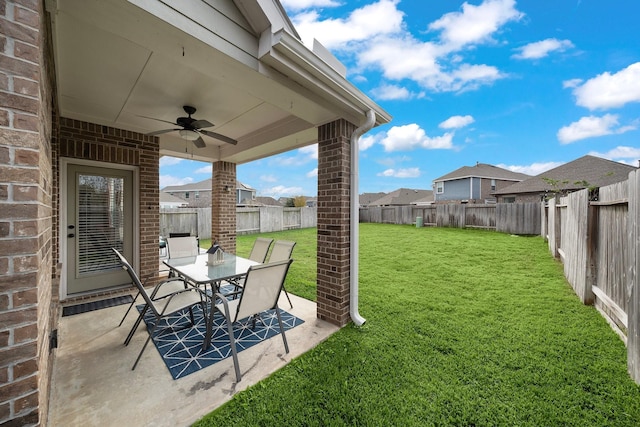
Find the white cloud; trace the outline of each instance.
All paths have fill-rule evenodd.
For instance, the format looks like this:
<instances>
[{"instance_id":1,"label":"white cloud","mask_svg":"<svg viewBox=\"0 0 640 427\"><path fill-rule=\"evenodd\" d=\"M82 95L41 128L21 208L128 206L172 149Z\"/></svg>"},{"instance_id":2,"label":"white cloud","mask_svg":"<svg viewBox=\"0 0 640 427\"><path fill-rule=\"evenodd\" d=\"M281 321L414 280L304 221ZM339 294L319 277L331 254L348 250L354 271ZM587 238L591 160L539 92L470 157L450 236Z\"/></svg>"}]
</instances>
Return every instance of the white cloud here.
<instances>
[{"instance_id":1,"label":"white cloud","mask_svg":"<svg viewBox=\"0 0 640 427\"><path fill-rule=\"evenodd\" d=\"M259 178L261 182L277 182L277 178L273 175L263 175Z\"/></svg>"},{"instance_id":2,"label":"white cloud","mask_svg":"<svg viewBox=\"0 0 640 427\"><path fill-rule=\"evenodd\" d=\"M534 163L530 165L509 165L501 164L495 165L498 167L512 171L529 175L535 176L552 169L562 165L565 162L543 162L541 163Z\"/></svg>"},{"instance_id":3,"label":"white cloud","mask_svg":"<svg viewBox=\"0 0 640 427\"><path fill-rule=\"evenodd\" d=\"M571 79L563 82L563 88L575 88L579 86L583 81L582 79Z\"/></svg>"},{"instance_id":4,"label":"white cloud","mask_svg":"<svg viewBox=\"0 0 640 427\"><path fill-rule=\"evenodd\" d=\"M398 9L399 0L380 0L354 11L344 19L322 19L317 11L309 11L293 16L292 20L305 42L316 38L329 49L340 49L345 54L354 55L359 69L352 71L362 76L362 70L370 67L379 68L386 79L394 81L410 79L426 89L436 92L459 92L476 89L483 85L489 85L507 76L498 69L488 64L467 64L463 55L470 46L493 42L492 36L508 23L521 19L524 15L515 9L515 0L486 0L476 7L464 2L462 11L446 14L428 27L437 34L430 40L419 40L407 31L403 21L404 13ZM388 83L373 93L381 99L406 99L410 97L424 97L425 93L413 93Z\"/></svg>"},{"instance_id":5,"label":"white cloud","mask_svg":"<svg viewBox=\"0 0 640 427\"><path fill-rule=\"evenodd\" d=\"M573 93L576 97L576 104L587 108L591 110L600 109L607 109L621 107L628 103L635 102L640 102L640 61L630 65L626 68L614 74L606 72L588 80L583 84L574 88Z\"/></svg>"},{"instance_id":6,"label":"white cloud","mask_svg":"<svg viewBox=\"0 0 640 427\"><path fill-rule=\"evenodd\" d=\"M183 159L174 157L166 156L162 156L159 161L159 165L162 167L163 166L170 166L178 164L183 161Z\"/></svg>"},{"instance_id":7,"label":"white cloud","mask_svg":"<svg viewBox=\"0 0 640 427\"><path fill-rule=\"evenodd\" d=\"M366 135L361 137L359 141L359 149L360 151L364 151L368 149L373 146L376 142L379 142L381 134L378 134L374 135Z\"/></svg>"},{"instance_id":8,"label":"white cloud","mask_svg":"<svg viewBox=\"0 0 640 427\"><path fill-rule=\"evenodd\" d=\"M518 59L539 59L548 56L549 52L557 51L562 52L574 46L572 42L568 40L559 40L554 38L550 38L541 41L530 43L518 49L519 53L513 55L512 57Z\"/></svg>"},{"instance_id":9,"label":"white cloud","mask_svg":"<svg viewBox=\"0 0 640 427\"><path fill-rule=\"evenodd\" d=\"M427 136L425 131L416 124L410 124L408 125L392 127L380 141L384 147L385 151L389 152L394 151L411 150L415 148L436 149L453 149L452 141L453 133L446 133L442 136L432 137Z\"/></svg>"},{"instance_id":10,"label":"white cloud","mask_svg":"<svg viewBox=\"0 0 640 427\"><path fill-rule=\"evenodd\" d=\"M593 116L582 117L580 120L562 128L557 133L558 140L563 144L568 144L583 139L613 134L621 134L636 128L635 126L619 126L618 115L607 114L601 117Z\"/></svg>"},{"instance_id":11,"label":"white cloud","mask_svg":"<svg viewBox=\"0 0 640 427\"><path fill-rule=\"evenodd\" d=\"M445 45L449 46L453 49L458 49L468 45L492 41L492 35L508 22L521 20L524 14L515 9L515 0L486 0L477 7L466 2L462 6L462 12L452 12L444 15L436 21L430 24L428 28L433 31L441 31L441 38Z\"/></svg>"},{"instance_id":12,"label":"white cloud","mask_svg":"<svg viewBox=\"0 0 640 427\"><path fill-rule=\"evenodd\" d=\"M211 174L212 172L212 165L206 165L208 166L204 166L195 170L194 173L199 174Z\"/></svg>"},{"instance_id":13,"label":"white cloud","mask_svg":"<svg viewBox=\"0 0 640 427\"><path fill-rule=\"evenodd\" d=\"M303 191L302 187L297 187L293 186L291 187L287 187L280 185L261 190L260 193L264 196L270 196L275 198L289 196L295 196L302 195Z\"/></svg>"},{"instance_id":14,"label":"white cloud","mask_svg":"<svg viewBox=\"0 0 640 427\"><path fill-rule=\"evenodd\" d=\"M306 177L309 178L317 177L318 175L318 168L314 168L306 174Z\"/></svg>"},{"instance_id":15,"label":"white cloud","mask_svg":"<svg viewBox=\"0 0 640 427\"><path fill-rule=\"evenodd\" d=\"M299 149L298 150L299 153L311 159L318 159L318 147L317 143L312 145L306 146Z\"/></svg>"},{"instance_id":16,"label":"white cloud","mask_svg":"<svg viewBox=\"0 0 640 427\"><path fill-rule=\"evenodd\" d=\"M588 154L608 159L620 161L631 165L638 166L638 160L640 160L640 148L625 146L619 146L604 153L595 152L591 152Z\"/></svg>"},{"instance_id":17,"label":"white cloud","mask_svg":"<svg viewBox=\"0 0 640 427\"><path fill-rule=\"evenodd\" d=\"M461 116L457 115L458 116L453 116L444 121L439 124L439 127L443 129L458 129L466 126L474 122L474 118L470 115Z\"/></svg>"},{"instance_id":18,"label":"white cloud","mask_svg":"<svg viewBox=\"0 0 640 427\"><path fill-rule=\"evenodd\" d=\"M388 169L376 175L381 176L388 177L403 178L413 178L420 177L421 173L419 168L406 168L402 169Z\"/></svg>"},{"instance_id":19,"label":"white cloud","mask_svg":"<svg viewBox=\"0 0 640 427\"><path fill-rule=\"evenodd\" d=\"M340 5L339 1L331 0L281 0L281 4L285 7L285 9L294 11L316 7L336 7Z\"/></svg>"},{"instance_id":20,"label":"white cloud","mask_svg":"<svg viewBox=\"0 0 640 427\"><path fill-rule=\"evenodd\" d=\"M372 90L372 94L378 99L383 100L405 100L424 97L424 93L414 93L408 90L407 88L395 85L384 84L379 87Z\"/></svg>"},{"instance_id":21,"label":"white cloud","mask_svg":"<svg viewBox=\"0 0 640 427\"><path fill-rule=\"evenodd\" d=\"M160 175L159 179L160 189L169 186L176 186L188 184L193 182L193 179L190 177L176 177L169 175Z\"/></svg>"},{"instance_id":22,"label":"white cloud","mask_svg":"<svg viewBox=\"0 0 640 427\"><path fill-rule=\"evenodd\" d=\"M318 12L312 11L298 14L291 18L305 45L312 46L313 38L318 39L327 49L343 49L351 42L368 40L378 35L398 32L401 28L404 13L395 8L399 0L379 0L379 1L354 10L346 19L332 19L320 20Z\"/></svg>"}]
</instances>

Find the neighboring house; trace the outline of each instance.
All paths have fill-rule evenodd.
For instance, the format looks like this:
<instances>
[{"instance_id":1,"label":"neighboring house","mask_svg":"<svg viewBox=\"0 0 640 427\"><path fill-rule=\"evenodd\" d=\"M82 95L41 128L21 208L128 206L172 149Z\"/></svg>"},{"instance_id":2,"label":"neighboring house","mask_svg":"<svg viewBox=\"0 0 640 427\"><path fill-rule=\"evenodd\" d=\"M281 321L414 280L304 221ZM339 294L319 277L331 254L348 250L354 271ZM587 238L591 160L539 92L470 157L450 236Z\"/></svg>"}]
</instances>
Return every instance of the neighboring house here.
<instances>
[{"instance_id":1,"label":"neighboring house","mask_svg":"<svg viewBox=\"0 0 640 427\"><path fill-rule=\"evenodd\" d=\"M568 193L590 187L600 187L610 185L628 179L629 172L635 170L634 166L624 164L589 155L586 155L575 160L540 174L499 190L495 192L499 202L507 203L520 202L536 202L548 199L556 194L564 195Z\"/></svg>"},{"instance_id":2,"label":"neighboring house","mask_svg":"<svg viewBox=\"0 0 640 427\"><path fill-rule=\"evenodd\" d=\"M496 203L495 193L503 188L524 180L530 177L529 175L510 171L493 165L481 163L478 163L474 166L465 166L438 178L433 181L434 195L434 203Z\"/></svg>"},{"instance_id":3,"label":"neighboring house","mask_svg":"<svg viewBox=\"0 0 640 427\"><path fill-rule=\"evenodd\" d=\"M317 198L313 197L306 197L306 206L309 207L317 207Z\"/></svg>"},{"instance_id":4,"label":"neighboring house","mask_svg":"<svg viewBox=\"0 0 640 427\"><path fill-rule=\"evenodd\" d=\"M377 193L364 193L359 195L359 203L360 207L365 207L369 206L374 202L379 199L387 195L383 192L379 192Z\"/></svg>"},{"instance_id":5,"label":"neighboring house","mask_svg":"<svg viewBox=\"0 0 640 427\"><path fill-rule=\"evenodd\" d=\"M256 196L256 201L258 205L267 206L282 206L279 201L273 198L274 197L262 196Z\"/></svg>"},{"instance_id":6,"label":"neighboring house","mask_svg":"<svg viewBox=\"0 0 640 427\"><path fill-rule=\"evenodd\" d=\"M168 193L160 192L159 196L160 202L160 208L177 208L184 207L189 204L183 200Z\"/></svg>"},{"instance_id":7,"label":"neighboring house","mask_svg":"<svg viewBox=\"0 0 640 427\"><path fill-rule=\"evenodd\" d=\"M429 199L433 197L433 191L431 190L401 188L386 194L379 198L369 203L369 206L398 206L409 205L419 200Z\"/></svg>"},{"instance_id":8,"label":"neighboring house","mask_svg":"<svg viewBox=\"0 0 640 427\"><path fill-rule=\"evenodd\" d=\"M318 217L317 318L343 327L350 321L363 322L351 309L350 277L350 254L357 253L358 242L351 239L351 195L353 171L358 166L347 141L375 127L389 123L392 117L347 79L346 67L318 43L312 48L305 46L279 0L182 1L145 0L141 1L32 0L0 3L2 56L0 62L0 176L4 177L0 190L0 317L2 321L0 356L0 422L9 425L46 425L61 306L94 297L104 298L123 293L123 284L129 287L130 279L109 248L119 247L141 277L150 277L150 284L159 281L160 190L158 184L161 155L208 162L212 167L211 237L233 254L236 248L235 186L237 166L318 143L318 206L326 213ZM192 124L202 125L213 134L204 134Z\"/></svg>"},{"instance_id":9,"label":"neighboring house","mask_svg":"<svg viewBox=\"0 0 640 427\"><path fill-rule=\"evenodd\" d=\"M188 203L188 207L210 207L212 203L212 179L210 178L203 181L176 186L168 186L161 189L161 193L167 193ZM255 199L256 190L236 180L236 186L235 190L236 196L236 205L242 205L251 204Z\"/></svg>"}]
</instances>

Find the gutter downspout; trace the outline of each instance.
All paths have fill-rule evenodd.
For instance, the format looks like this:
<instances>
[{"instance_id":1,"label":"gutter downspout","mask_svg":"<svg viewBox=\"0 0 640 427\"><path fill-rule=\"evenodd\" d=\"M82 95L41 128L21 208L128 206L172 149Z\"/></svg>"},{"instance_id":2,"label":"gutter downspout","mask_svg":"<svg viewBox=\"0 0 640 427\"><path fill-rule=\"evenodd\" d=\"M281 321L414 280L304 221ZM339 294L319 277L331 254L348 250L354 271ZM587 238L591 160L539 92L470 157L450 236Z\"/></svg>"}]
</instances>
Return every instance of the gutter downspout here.
<instances>
[{"instance_id":1,"label":"gutter downspout","mask_svg":"<svg viewBox=\"0 0 640 427\"><path fill-rule=\"evenodd\" d=\"M366 122L354 131L350 138L351 146L350 203L351 212L350 213L350 315L352 320L356 326L360 326L364 324L366 320L358 313L358 299L359 279L358 275L359 265L359 192L358 187L359 183L358 174L359 139L363 134L372 129L375 124L375 112L371 109L366 114Z\"/></svg>"}]
</instances>

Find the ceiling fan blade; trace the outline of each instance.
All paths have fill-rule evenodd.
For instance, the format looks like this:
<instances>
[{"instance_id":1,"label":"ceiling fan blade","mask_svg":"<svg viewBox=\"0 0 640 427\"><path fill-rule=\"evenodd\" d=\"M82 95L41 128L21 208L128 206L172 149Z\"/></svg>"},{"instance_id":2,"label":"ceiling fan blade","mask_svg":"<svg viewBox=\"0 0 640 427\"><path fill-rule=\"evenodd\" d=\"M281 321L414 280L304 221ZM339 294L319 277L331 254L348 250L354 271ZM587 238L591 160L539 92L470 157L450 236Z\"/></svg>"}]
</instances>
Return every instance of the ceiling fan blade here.
<instances>
[{"instance_id":1,"label":"ceiling fan blade","mask_svg":"<svg viewBox=\"0 0 640 427\"><path fill-rule=\"evenodd\" d=\"M198 148L203 148L206 146L204 140L200 137L197 138L199 139L193 140L193 144Z\"/></svg>"},{"instance_id":2,"label":"ceiling fan blade","mask_svg":"<svg viewBox=\"0 0 640 427\"><path fill-rule=\"evenodd\" d=\"M191 126L194 128L198 129L210 127L214 126L215 125L206 120L197 120L193 122L192 121Z\"/></svg>"},{"instance_id":3,"label":"ceiling fan blade","mask_svg":"<svg viewBox=\"0 0 640 427\"><path fill-rule=\"evenodd\" d=\"M176 129L166 129L147 133L144 135L151 136L158 135L174 131L182 130L178 128Z\"/></svg>"},{"instance_id":4,"label":"ceiling fan blade","mask_svg":"<svg viewBox=\"0 0 640 427\"><path fill-rule=\"evenodd\" d=\"M151 117L144 116L138 115L138 117L149 119L166 123L172 124L177 126L178 124L174 122L164 120Z\"/></svg>"},{"instance_id":5,"label":"ceiling fan blade","mask_svg":"<svg viewBox=\"0 0 640 427\"><path fill-rule=\"evenodd\" d=\"M200 130L200 132L208 136L219 140L230 144L235 145L237 144L237 141L233 139L217 133L210 131L204 130Z\"/></svg>"}]
</instances>

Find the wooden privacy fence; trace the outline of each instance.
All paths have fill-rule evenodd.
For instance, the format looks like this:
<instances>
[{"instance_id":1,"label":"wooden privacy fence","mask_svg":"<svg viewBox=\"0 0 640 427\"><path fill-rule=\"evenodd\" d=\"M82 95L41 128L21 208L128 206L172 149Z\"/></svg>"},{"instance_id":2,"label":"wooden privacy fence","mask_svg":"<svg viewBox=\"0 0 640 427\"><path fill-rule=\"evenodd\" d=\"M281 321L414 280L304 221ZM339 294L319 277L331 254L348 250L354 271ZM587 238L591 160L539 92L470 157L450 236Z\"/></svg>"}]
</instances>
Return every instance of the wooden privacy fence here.
<instances>
[{"instance_id":1,"label":"wooden privacy fence","mask_svg":"<svg viewBox=\"0 0 640 427\"><path fill-rule=\"evenodd\" d=\"M543 235L548 239L550 251L563 262L565 276L582 302L586 304L594 304L627 344L629 373L636 383L640 383L640 286L638 278L640 269L640 171L632 171L627 181L600 188L597 200L589 201L589 190L578 191L558 200L551 200L546 208L541 209Z\"/></svg>"},{"instance_id":2,"label":"wooden privacy fence","mask_svg":"<svg viewBox=\"0 0 640 427\"><path fill-rule=\"evenodd\" d=\"M317 208L313 207L268 207L236 207L236 234L247 234L277 231L300 228L308 228L317 226ZM186 232L208 240L211 236L211 208L160 208L160 236L167 236L171 233L182 233Z\"/></svg>"},{"instance_id":3,"label":"wooden privacy fence","mask_svg":"<svg viewBox=\"0 0 640 427\"><path fill-rule=\"evenodd\" d=\"M427 226L490 229L511 234L528 235L539 235L541 231L541 203L500 203L498 204L442 204L426 206L382 206L360 208L360 222L365 222L399 224L416 224L418 217L422 218L422 223Z\"/></svg>"}]
</instances>

